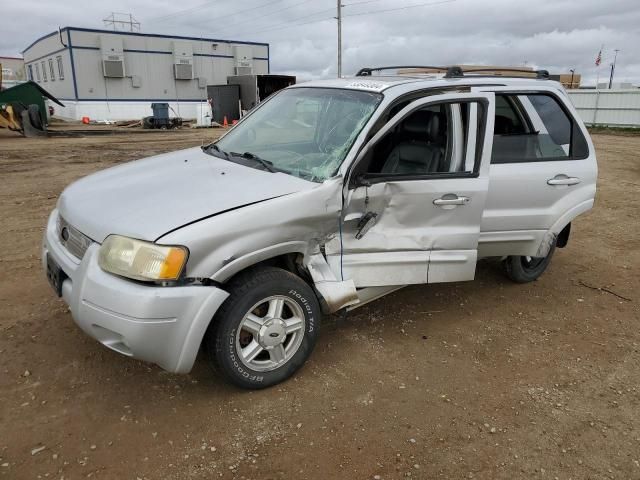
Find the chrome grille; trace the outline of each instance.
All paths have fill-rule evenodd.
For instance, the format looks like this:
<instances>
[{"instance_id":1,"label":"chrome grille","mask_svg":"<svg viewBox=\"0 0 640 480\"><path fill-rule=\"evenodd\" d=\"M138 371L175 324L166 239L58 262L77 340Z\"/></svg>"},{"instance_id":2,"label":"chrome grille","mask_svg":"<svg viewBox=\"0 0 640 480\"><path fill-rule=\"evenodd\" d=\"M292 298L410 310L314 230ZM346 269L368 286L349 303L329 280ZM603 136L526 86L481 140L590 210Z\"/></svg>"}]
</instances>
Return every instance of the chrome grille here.
<instances>
[{"instance_id":1,"label":"chrome grille","mask_svg":"<svg viewBox=\"0 0 640 480\"><path fill-rule=\"evenodd\" d=\"M65 219L58 215L57 222L57 235L60 242L67 250L70 253L79 259L82 259L86 251L93 241L74 227L69 224Z\"/></svg>"}]
</instances>

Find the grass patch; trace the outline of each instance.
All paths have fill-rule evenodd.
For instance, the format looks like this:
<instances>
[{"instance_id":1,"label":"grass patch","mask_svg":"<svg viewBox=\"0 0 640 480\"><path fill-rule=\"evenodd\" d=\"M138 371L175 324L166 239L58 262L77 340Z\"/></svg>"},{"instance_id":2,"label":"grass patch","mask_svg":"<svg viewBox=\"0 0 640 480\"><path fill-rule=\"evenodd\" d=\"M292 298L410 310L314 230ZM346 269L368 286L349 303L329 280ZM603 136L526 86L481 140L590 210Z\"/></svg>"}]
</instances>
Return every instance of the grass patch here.
<instances>
[{"instance_id":1,"label":"grass patch","mask_svg":"<svg viewBox=\"0 0 640 480\"><path fill-rule=\"evenodd\" d=\"M605 134L612 135L633 136L640 135L640 127L622 127L600 126L588 126L588 131L592 134Z\"/></svg>"}]
</instances>

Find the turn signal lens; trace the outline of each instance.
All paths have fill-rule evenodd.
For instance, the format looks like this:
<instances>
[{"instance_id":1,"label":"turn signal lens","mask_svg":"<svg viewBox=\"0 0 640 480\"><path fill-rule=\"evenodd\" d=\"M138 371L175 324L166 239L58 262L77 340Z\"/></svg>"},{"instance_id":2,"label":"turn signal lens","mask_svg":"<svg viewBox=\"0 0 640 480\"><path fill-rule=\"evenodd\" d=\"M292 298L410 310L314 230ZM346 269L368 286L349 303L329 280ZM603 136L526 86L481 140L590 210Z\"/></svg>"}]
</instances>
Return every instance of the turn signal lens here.
<instances>
[{"instance_id":1,"label":"turn signal lens","mask_svg":"<svg viewBox=\"0 0 640 480\"><path fill-rule=\"evenodd\" d=\"M188 251L185 247L177 246L165 246L117 235L109 235L100 248L98 260L99 266L104 270L111 273L136 280L147 281L176 280L180 277L188 257Z\"/></svg>"}]
</instances>

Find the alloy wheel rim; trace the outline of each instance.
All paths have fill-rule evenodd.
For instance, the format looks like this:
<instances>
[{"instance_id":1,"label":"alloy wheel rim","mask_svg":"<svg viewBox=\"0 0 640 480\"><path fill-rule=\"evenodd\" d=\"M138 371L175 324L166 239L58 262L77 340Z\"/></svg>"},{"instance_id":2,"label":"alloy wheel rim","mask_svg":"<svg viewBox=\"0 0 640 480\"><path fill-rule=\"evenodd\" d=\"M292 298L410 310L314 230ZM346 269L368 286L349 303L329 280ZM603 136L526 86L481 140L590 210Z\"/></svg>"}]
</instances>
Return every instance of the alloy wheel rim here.
<instances>
[{"instance_id":1,"label":"alloy wheel rim","mask_svg":"<svg viewBox=\"0 0 640 480\"><path fill-rule=\"evenodd\" d=\"M244 316L236 333L236 348L239 358L243 365L255 371L272 371L287 363L295 354L301 345L305 329L305 319L303 311L299 304L288 297L280 295L274 295L266 298L256 303Z\"/></svg>"}]
</instances>

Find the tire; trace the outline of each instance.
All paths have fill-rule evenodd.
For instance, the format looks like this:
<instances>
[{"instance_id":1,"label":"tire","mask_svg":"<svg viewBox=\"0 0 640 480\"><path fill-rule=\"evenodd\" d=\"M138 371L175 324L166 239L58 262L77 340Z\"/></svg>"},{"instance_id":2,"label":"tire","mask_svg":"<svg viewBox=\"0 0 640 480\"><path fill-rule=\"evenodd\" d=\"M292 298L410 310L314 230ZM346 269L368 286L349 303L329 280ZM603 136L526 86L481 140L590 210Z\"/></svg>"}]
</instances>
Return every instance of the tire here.
<instances>
[{"instance_id":1,"label":"tire","mask_svg":"<svg viewBox=\"0 0 640 480\"><path fill-rule=\"evenodd\" d=\"M544 272L547 268L552 258L555 248L555 242L551 247L546 257L508 256L503 262L503 267L508 278L514 282L519 283L528 283L537 280Z\"/></svg>"},{"instance_id":2,"label":"tire","mask_svg":"<svg viewBox=\"0 0 640 480\"><path fill-rule=\"evenodd\" d=\"M142 122L143 129L153 129L154 127L154 118L151 116L146 116L148 117L143 117Z\"/></svg>"},{"instance_id":3,"label":"tire","mask_svg":"<svg viewBox=\"0 0 640 480\"><path fill-rule=\"evenodd\" d=\"M321 317L321 309L313 290L301 279L288 271L272 267L262 267L249 270L232 280L228 286L229 296L214 317L206 336L206 355L215 368L234 384L242 388L253 389L265 388L278 384L293 375L305 362L310 355L317 340Z\"/></svg>"},{"instance_id":4,"label":"tire","mask_svg":"<svg viewBox=\"0 0 640 480\"><path fill-rule=\"evenodd\" d=\"M42 120L40 113L39 106L35 104L30 104L28 108L29 119L32 126L38 130L44 130Z\"/></svg>"}]
</instances>

